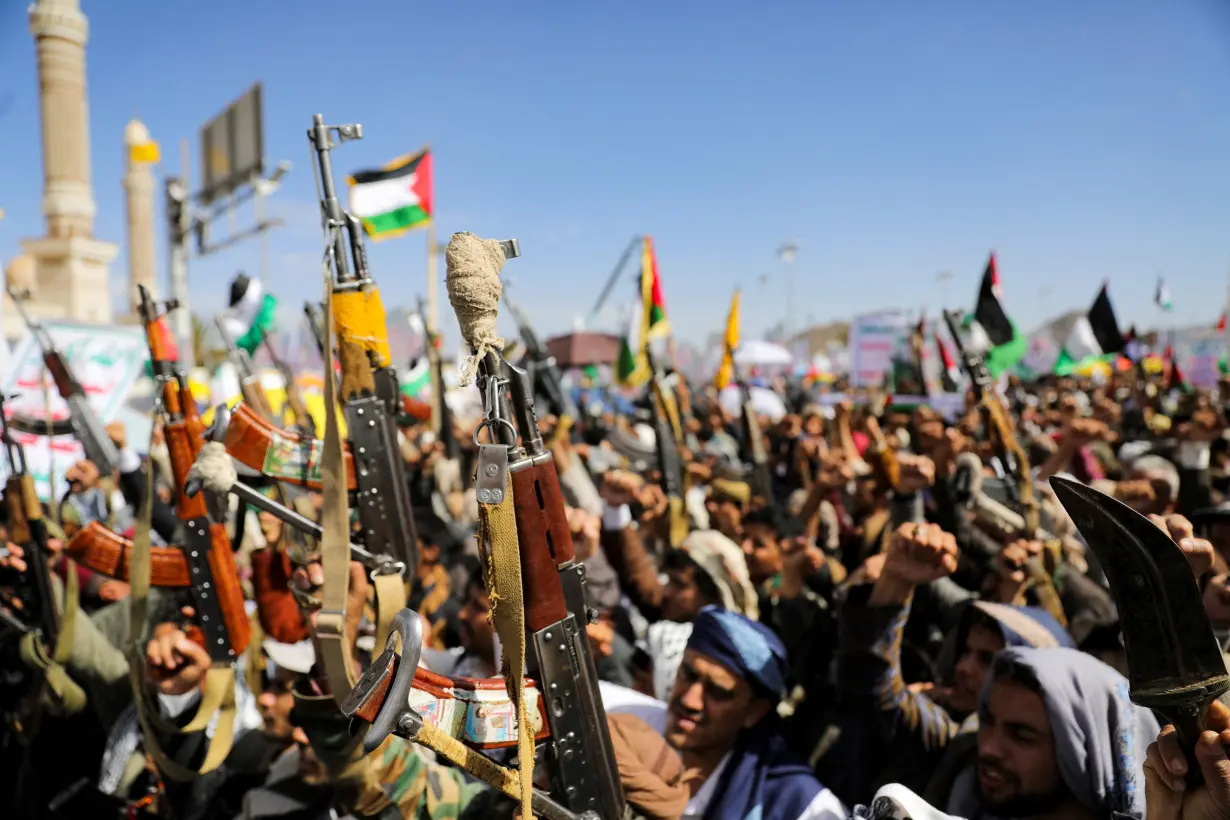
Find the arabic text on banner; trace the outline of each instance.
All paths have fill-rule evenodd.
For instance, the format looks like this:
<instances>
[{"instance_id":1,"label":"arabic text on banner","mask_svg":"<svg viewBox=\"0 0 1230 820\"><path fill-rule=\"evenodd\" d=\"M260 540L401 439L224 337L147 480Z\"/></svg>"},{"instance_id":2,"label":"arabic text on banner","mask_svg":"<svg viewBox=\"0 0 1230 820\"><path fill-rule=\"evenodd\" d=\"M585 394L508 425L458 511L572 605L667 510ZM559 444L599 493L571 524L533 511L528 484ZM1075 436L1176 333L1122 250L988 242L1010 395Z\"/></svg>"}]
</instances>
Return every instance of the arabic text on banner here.
<instances>
[{"instance_id":1,"label":"arabic text on banner","mask_svg":"<svg viewBox=\"0 0 1230 820\"><path fill-rule=\"evenodd\" d=\"M142 327L87 326L74 323L48 321L44 326L88 396L93 407L104 423L114 420L119 414L134 384L142 374L149 354ZM45 374L41 348L28 332L15 346L0 387L10 399L5 405L7 413L40 419L46 418L45 396L49 400L52 421L68 419L68 406ZM80 443L70 436L47 438L13 431L13 435L24 448L27 464L41 499L60 498L66 490L65 471L84 456ZM0 477L7 477L10 465L0 462ZM50 478L54 472L55 488L50 487ZM45 377L49 386L45 393L42 385Z\"/></svg>"}]
</instances>

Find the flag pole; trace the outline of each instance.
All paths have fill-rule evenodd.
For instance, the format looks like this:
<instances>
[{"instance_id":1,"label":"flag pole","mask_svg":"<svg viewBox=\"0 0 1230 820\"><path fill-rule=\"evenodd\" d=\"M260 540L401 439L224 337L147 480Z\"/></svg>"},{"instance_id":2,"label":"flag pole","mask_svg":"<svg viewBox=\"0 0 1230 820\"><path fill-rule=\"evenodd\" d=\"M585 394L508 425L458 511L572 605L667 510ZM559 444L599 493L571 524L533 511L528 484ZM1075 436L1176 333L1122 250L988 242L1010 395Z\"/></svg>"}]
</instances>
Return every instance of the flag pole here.
<instances>
[{"instance_id":1,"label":"flag pole","mask_svg":"<svg viewBox=\"0 0 1230 820\"><path fill-rule=\"evenodd\" d=\"M437 315L438 289L436 261L437 255L434 215L426 224L427 270L427 315L423 317L428 333L434 334L437 329Z\"/></svg>"}]
</instances>

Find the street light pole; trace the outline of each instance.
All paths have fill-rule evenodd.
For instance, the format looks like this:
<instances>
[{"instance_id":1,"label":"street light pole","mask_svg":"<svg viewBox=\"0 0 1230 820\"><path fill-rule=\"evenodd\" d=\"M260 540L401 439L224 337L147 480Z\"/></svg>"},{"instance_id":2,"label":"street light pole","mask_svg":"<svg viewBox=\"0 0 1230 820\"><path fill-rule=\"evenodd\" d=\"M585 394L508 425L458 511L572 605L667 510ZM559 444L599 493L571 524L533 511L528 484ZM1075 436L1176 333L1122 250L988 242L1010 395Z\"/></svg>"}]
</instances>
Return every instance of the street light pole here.
<instances>
[{"instance_id":1,"label":"street light pole","mask_svg":"<svg viewBox=\"0 0 1230 820\"><path fill-rule=\"evenodd\" d=\"M780 246L777 252L779 258L784 264L784 280L786 301L785 312L784 334L787 340L791 338L794 331L793 313L794 309L793 286L793 264L799 247L793 241L787 241Z\"/></svg>"}]
</instances>

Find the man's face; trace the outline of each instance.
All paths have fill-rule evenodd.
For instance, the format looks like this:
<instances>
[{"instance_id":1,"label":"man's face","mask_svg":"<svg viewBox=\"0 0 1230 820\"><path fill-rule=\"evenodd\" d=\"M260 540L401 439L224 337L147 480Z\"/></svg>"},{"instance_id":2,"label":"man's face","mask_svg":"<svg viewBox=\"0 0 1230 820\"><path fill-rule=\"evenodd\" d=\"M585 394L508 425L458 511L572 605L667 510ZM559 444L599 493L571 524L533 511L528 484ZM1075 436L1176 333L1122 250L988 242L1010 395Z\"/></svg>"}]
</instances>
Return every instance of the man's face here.
<instances>
[{"instance_id":1,"label":"man's face","mask_svg":"<svg viewBox=\"0 0 1230 820\"><path fill-rule=\"evenodd\" d=\"M666 570L667 581L662 600L662 614L664 619L681 623L691 622L706 603L696 582L697 567L685 566Z\"/></svg>"},{"instance_id":2,"label":"man's face","mask_svg":"<svg viewBox=\"0 0 1230 820\"><path fill-rule=\"evenodd\" d=\"M981 710L978 740L978 782L982 808L989 813L1003 817L1030 817L1052 810L1069 796L1058 769L1055 752L1055 741L1044 702L1038 693L1016 682L1004 679L993 682L988 700Z\"/></svg>"},{"instance_id":3,"label":"man's face","mask_svg":"<svg viewBox=\"0 0 1230 820\"><path fill-rule=\"evenodd\" d=\"M494 629L489 619L490 599L481 583L471 583L467 590L467 596L459 612L460 628L460 641L466 652L471 653L490 663L494 663Z\"/></svg>"},{"instance_id":4,"label":"man's face","mask_svg":"<svg viewBox=\"0 0 1230 820\"><path fill-rule=\"evenodd\" d=\"M263 688L257 699L257 707L263 721L263 734L272 739L290 742L294 727L289 718L294 705L293 688L298 673L277 667L270 676L267 672L262 682Z\"/></svg>"},{"instance_id":5,"label":"man's face","mask_svg":"<svg viewBox=\"0 0 1230 820\"><path fill-rule=\"evenodd\" d=\"M688 751L709 756L720 756L732 748L740 730L754 726L767 712L770 706L766 700L757 698L749 684L725 667L690 649L684 655L668 700L665 739L678 751Z\"/></svg>"},{"instance_id":6,"label":"man's face","mask_svg":"<svg viewBox=\"0 0 1230 820\"><path fill-rule=\"evenodd\" d=\"M705 503L711 519L711 525L715 529L733 540L737 540L741 531L742 519L742 507L734 501L724 497L710 499Z\"/></svg>"},{"instance_id":7,"label":"man's face","mask_svg":"<svg viewBox=\"0 0 1230 820\"><path fill-rule=\"evenodd\" d=\"M742 545L752 582L757 584L775 576L782 570L782 562L777 533L767 525L757 523L745 525L743 534Z\"/></svg>"},{"instance_id":8,"label":"man's face","mask_svg":"<svg viewBox=\"0 0 1230 820\"><path fill-rule=\"evenodd\" d=\"M995 656L1005 645L1002 634L983 623L975 622L970 626L962 652L955 665L953 688L947 705L952 712L962 715L971 714L977 708L980 696Z\"/></svg>"}]
</instances>

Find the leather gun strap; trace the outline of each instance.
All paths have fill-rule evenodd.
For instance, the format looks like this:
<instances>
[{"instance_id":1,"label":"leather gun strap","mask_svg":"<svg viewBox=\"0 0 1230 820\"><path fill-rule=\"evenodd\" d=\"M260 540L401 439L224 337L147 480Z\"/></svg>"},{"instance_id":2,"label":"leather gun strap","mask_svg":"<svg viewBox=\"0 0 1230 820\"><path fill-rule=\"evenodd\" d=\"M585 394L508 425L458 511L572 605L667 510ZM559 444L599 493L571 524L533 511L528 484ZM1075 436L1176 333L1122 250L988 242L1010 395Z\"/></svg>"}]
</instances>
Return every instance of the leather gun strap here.
<instances>
[{"instance_id":1,"label":"leather gun strap","mask_svg":"<svg viewBox=\"0 0 1230 820\"><path fill-rule=\"evenodd\" d=\"M321 608L317 614L315 630L322 664L334 697L339 703L348 695L356 680L351 650L345 640L345 621L349 579L349 557L350 517L348 493L344 470L344 455L338 422L337 381L334 372L333 340L333 290L332 275L326 259L323 271L324 289L324 386L325 426L321 464L321 488L323 499L321 522L323 532L320 541L320 555L324 579Z\"/></svg>"},{"instance_id":2,"label":"leather gun strap","mask_svg":"<svg viewBox=\"0 0 1230 820\"><path fill-rule=\"evenodd\" d=\"M532 777L534 758L533 730L529 723L523 683L526 651L525 605L511 475L507 475L504 493L498 504L479 503L478 541L487 563L486 581L491 602L491 619L502 646L501 665L507 691L516 708L521 810L522 817L531 818Z\"/></svg>"},{"instance_id":3,"label":"leather gun strap","mask_svg":"<svg viewBox=\"0 0 1230 820\"><path fill-rule=\"evenodd\" d=\"M216 663L207 671L200 703L192 720L184 728L169 727L148 704L144 685L144 653L142 649L148 617L148 599L152 573L150 534L152 526L153 475L151 467L147 464L145 497L134 534L129 573L130 593L130 642L128 648L129 678L146 751L167 778L182 782L215 769L228 756L233 740L235 713L235 687L234 668L229 664ZM161 750L153 726L183 733L203 731L216 714L219 718L205 760L194 772L172 760Z\"/></svg>"},{"instance_id":4,"label":"leather gun strap","mask_svg":"<svg viewBox=\"0 0 1230 820\"><path fill-rule=\"evenodd\" d=\"M71 656L74 639L76 620L80 609L79 592L79 583L76 562L66 558L66 579L63 606L58 634L53 652L53 660L58 664L66 664Z\"/></svg>"},{"instance_id":5,"label":"leather gun strap","mask_svg":"<svg viewBox=\"0 0 1230 820\"><path fill-rule=\"evenodd\" d=\"M390 630L393 619L405 606L407 601L406 584L401 575L394 573L373 576L373 588L375 620L375 646L380 647L384 645ZM413 572L412 568L407 572Z\"/></svg>"}]
</instances>

